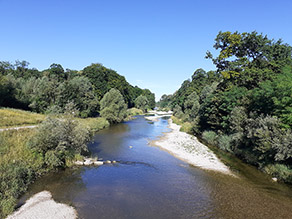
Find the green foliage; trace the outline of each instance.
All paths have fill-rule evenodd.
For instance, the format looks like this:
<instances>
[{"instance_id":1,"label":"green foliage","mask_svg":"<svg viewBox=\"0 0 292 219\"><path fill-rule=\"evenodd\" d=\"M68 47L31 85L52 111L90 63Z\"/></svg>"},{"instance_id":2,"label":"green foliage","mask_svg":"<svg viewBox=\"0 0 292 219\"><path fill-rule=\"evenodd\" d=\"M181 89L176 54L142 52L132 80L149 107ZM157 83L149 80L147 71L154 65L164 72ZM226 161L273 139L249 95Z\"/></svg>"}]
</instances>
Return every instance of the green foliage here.
<instances>
[{"instance_id":1,"label":"green foliage","mask_svg":"<svg viewBox=\"0 0 292 219\"><path fill-rule=\"evenodd\" d=\"M184 112L187 117L187 119L190 123L191 122L197 117L199 110L200 106L199 101L199 97L195 91L194 91L187 97L184 103Z\"/></svg>"},{"instance_id":2,"label":"green foliage","mask_svg":"<svg viewBox=\"0 0 292 219\"><path fill-rule=\"evenodd\" d=\"M239 107L241 106L237 107L236 107L231 111L229 119L230 128L232 133L236 133L243 132L244 125L247 120L248 117L246 113L246 109L243 107Z\"/></svg>"},{"instance_id":3,"label":"green foliage","mask_svg":"<svg viewBox=\"0 0 292 219\"><path fill-rule=\"evenodd\" d=\"M178 118L180 119L183 118L184 114L181 107L179 105L175 105L175 107L173 109L173 115Z\"/></svg>"},{"instance_id":4,"label":"green foliage","mask_svg":"<svg viewBox=\"0 0 292 219\"><path fill-rule=\"evenodd\" d=\"M276 116L281 119L282 122L286 128L292 128L292 66L290 67L286 66L283 70L282 74L280 74L272 81L268 80L261 83L259 88L255 89L253 92L251 110L255 111Z\"/></svg>"},{"instance_id":5,"label":"green foliage","mask_svg":"<svg viewBox=\"0 0 292 219\"><path fill-rule=\"evenodd\" d=\"M127 107L124 101L123 97L120 92L116 89L112 88L108 93L106 93L100 102L101 112L100 111L101 116L108 120L111 124L113 123L117 123L123 121L123 120L126 116L126 111Z\"/></svg>"},{"instance_id":6,"label":"green foliage","mask_svg":"<svg viewBox=\"0 0 292 219\"><path fill-rule=\"evenodd\" d=\"M205 131L202 133L202 137L208 144L215 145L217 144L217 138L218 138L217 134L213 131Z\"/></svg>"},{"instance_id":7,"label":"green foliage","mask_svg":"<svg viewBox=\"0 0 292 219\"><path fill-rule=\"evenodd\" d=\"M131 116L142 115L144 113L141 109L133 108L129 108L131 109L127 109L127 116Z\"/></svg>"},{"instance_id":8,"label":"green foliage","mask_svg":"<svg viewBox=\"0 0 292 219\"><path fill-rule=\"evenodd\" d=\"M112 88L119 90L129 108L134 106L134 100L141 94L147 97L150 102L150 107L152 107L154 100L154 104L153 109L155 106L155 102L154 94L147 90L143 90L137 87L134 87L129 84L124 77L120 75L115 71L107 68L100 64L93 64L83 69L82 74L83 76L87 77L94 87L94 92L100 101L106 93Z\"/></svg>"},{"instance_id":9,"label":"green foliage","mask_svg":"<svg viewBox=\"0 0 292 219\"><path fill-rule=\"evenodd\" d=\"M158 107L162 109L169 108L171 107L172 95L168 95L164 94L160 99L157 104Z\"/></svg>"},{"instance_id":10,"label":"green foliage","mask_svg":"<svg viewBox=\"0 0 292 219\"><path fill-rule=\"evenodd\" d=\"M106 119L101 117L96 117L98 118L94 118L78 119L78 120L82 125L87 127L92 133L93 131L93 133L103 129L109 127L110 124L109 123Z\"/></svg>"},{"instance_id":11,"label":"green foliage","mask_svg":"<svg viewBox=\"0 0 292 219\"><path fill-rule=\"evenodd\" d=\"M41 122L45 119L45 116L41 114L34 113L27 111L14 109L8 108L0 108L0 128L6 128L19 126L23 126L39 124Z\"/></svg>"},{"instance_id":12,"label":"green foliage","mask_svg":"<svg viewBox=\"0 0 292 219\"><path fill-rule=\"evenodd\" d=\"M149 107L149 102L147 98L148 97L146 97L142 95L140 95L140 96L136 98L135 103L135 107L142 110L143 112L147 112L147 108Z\"/></svg>"},{"instance_id":13,"label":"green foliage","mask_svg":"<svg viewBox=\"0 0 292 219\"><path fill-rule=\"evenodd\" d=\"M47 69L41 72L36 69L28 69L29 62L23 61L18 61L14 64L0 61L0 106L18 108L28 110L32 110L39 113L64 113L66 104L73 102L80 113L79 115L84 118L97 116L100 112L99 102L108 91L112 88L118 89L123 96L128 107L133 107L135 99L141 95L146 96L149 102L149 108L155 108L155 95L149 90L130 85L123 76L119 75L118 73L99 64L93 64L84 68L82 71L78 71L67 69L66 72L60 64L53 64Z\"/></svg>"},{"instance_id":14,"label":"green foliage","mask_svg":"<svg viewBox=\"0 0 292 219\"><path fill-rule=\"evenodd\" d=\"M150 93L152 92L148 89L144 89L143 91L142 89L142 94L140 94L146 97L148 101L148 105L150 109L154 109L156 104L155 101L155 95L154 93Z\"/></svg>"},{"instance_id":15,"label":"green foliage","mask_svg":"<svg viewBox=\"0 0 292 219\"><path fill-rule=\"evenodd\" d=\"M222 135L218 137L218 145L220 149L226 151L230 152L234 151L232 149L232 137L227 135Z\"/></svg>"},{"instance_id":16,"label":"green foliage","mask_svg":"<svg viewBox=\"0 0 292 219\"><path fill-rule=\"evenodd\" d=\"M216 58L208 51L206 57L211 59L217 68L216 73L212 72L207 73L201 69L196 70L191 80L186 80L173 96L171 102L176 116L190 121L190 116L195 115L192 124L192 133L202 134L203 139L210 144L217 146L221 149L235 154L246 161L261 168L266 170L274 175L278 170L280 179L286 182L292 166L292 107L292 48L280 40L276 41L268 39L268 37L256 32L247 33L231 32L219 32L215 40L214 48L220 52ZM195 91L199 98L192 96Z\"/></svg>"},{"instance_id":17,"label":"green foliage","mask_svg":"<svg viewBox=\"0 0 292 219\"><path fill-rule=\"evenodd\" d=\"M65 156L73 156L77 153L81 153L88 150L86 145L90 138L90 133L88 129L80 124L72 117L64 116L59 118L48 117L38 128L36 133L33 137L29 142L29 147L33 150L43 155L48 166L53 168L65 165Z\"/></svg>"},{"instance_id":18,"label":"green foliage","mask_svg":"<svg viewBox=\"0 0 292 219\"><path fill-rule=\"evenodd\" d=\"M278 179L284 180L283 181L288 183L292 183L292 169L285 165L281 164L270 164L266 166L265 166L263 170L267 173Z\"/></svg>"}]
</instances>

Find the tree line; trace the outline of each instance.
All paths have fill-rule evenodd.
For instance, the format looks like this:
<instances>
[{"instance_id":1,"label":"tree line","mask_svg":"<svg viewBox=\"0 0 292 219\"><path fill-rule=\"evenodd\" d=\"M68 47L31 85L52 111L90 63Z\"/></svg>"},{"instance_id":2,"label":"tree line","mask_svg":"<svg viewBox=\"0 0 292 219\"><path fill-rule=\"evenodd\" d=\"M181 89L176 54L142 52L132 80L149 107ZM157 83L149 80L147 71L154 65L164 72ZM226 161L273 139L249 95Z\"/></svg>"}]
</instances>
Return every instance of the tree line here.
<instances>
[{"instance_id":1,"label":"tree line","mask_svg":"<svg viewBox=\"0 0 292 219\"><path fill-rule=\"evenodd\" d=\"M64 70L63 66L54 63L47 69L40 71L34 68L29 68L29 63L26 61L17 61L13 64L6 61L0 61L0 107L8 107L29 110L40 113L63 113L68 104L73 104L83 118L98 116L101 112L101 99L112 89L116 89L122 97L127 109L135 106L135 101L137 97L142 96L147 99L147 104L146 108L155 108L155 98L154 93L147 89L142 89L136 86L132 86L126 81L125 77L120 75L115 71L105 67L101 64L92 64L79 71L68 69Z\"/></svg>"},{"instance_id":2,"label":"tree line","mask_svg":"<svg viewBox=\"0 0 292 219\"><path fill-rule=\"evenodd\" d=\"M158 104L162 108L168 108L173 110L176 117L189 124L190 128L189 132L200 136L207 142L236 155L245 161L256 166L260 169L286 182L292 183L292 59L292 49L290 45L283 43L281 39L276 41L254 31L250 33L228 32L219 32L215 40L214 47L219 53L216 57L208 50L206 58L211 60L216 67L215 71L205 71L201 69L196 70L192 76L191 80L184 81L179 89L173 95L163 95Z\"/></svg>"}]
</instances>

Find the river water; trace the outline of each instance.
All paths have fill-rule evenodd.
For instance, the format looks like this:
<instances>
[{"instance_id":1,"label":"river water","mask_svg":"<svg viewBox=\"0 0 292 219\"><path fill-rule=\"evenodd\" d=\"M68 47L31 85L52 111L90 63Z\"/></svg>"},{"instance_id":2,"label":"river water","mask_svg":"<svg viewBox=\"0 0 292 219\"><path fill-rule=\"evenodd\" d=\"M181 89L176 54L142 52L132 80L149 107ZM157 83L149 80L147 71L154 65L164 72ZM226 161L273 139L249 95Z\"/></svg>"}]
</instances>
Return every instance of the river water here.
<instances>
[{"instance_id":1,"label":"river water","mask_svg":"<svg viewBox=\"0 0 292 219\"><path fill-rule=\"evenodd\" d=\"M140 115L137 119L110 127L97 133L89 147L93 155L106 160L117 160L118 164L109 164L98 167L76 167L48 175L37 180L29 189L22 199L23 200L38 192L45 190L50 191L56 201L66 203L75 207L80 218L153 218L281 218L292 218L292 188L286 185L272 182L269 177L261 173L254 168L244 164L235 158L230 159L229 163L238 178L210 171L206 171L190 165L174 157L161 149L148 145L149 141L159 138L165 132L170 131L167 127L167 119L162 119L157 122L149 122Z\"/></svg>"}]
</instances>

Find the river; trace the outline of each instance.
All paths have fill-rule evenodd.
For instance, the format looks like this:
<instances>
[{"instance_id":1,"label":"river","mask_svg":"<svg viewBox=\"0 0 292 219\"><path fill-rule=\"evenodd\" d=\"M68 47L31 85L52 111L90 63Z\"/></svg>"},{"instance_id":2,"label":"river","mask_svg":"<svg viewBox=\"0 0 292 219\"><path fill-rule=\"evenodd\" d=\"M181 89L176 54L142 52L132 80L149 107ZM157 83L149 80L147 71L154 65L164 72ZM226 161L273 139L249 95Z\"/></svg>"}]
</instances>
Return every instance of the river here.
<instances>
[{"instance_id":1,"label":"river","mask_svg":"<svg viewBox=\"0 0 292 219\"><path fill-rule=\"evenodd\" d=\"M107 160L117 160L117 164L109 164L98 167L76 167L50 174L39 179L32 185L20 201L21 202L35 193L45 190L50 191L56 201L66 203L75 207L80 218L177 218L292 218L292 187L283 184L271 182L270 177L263 174L252 167L243 163L235 158L229 162L238 178L210 171L206 171L190 165L176 158L157 147L149 146L149 141L157 139L165 132L170 131L167 127L168 123L166 119L162 119L157 122L149 122L140 115L134 120L113 126L97 133L89 145L92 155Z\"/></svg>"}]
</instances>

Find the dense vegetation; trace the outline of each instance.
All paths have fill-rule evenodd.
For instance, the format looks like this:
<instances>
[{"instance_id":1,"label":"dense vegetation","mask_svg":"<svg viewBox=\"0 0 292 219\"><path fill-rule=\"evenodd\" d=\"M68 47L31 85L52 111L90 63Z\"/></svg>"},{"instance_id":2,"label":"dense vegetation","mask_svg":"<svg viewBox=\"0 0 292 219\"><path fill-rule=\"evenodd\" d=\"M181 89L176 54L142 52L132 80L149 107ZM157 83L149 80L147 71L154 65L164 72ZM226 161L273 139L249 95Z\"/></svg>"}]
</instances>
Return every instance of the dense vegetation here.
<instances>
[{"instance_id":1,"label":"dense vegetation","mask_svg":"<svg viewBox=\"0 0 292 219\"><path fill-rule=\"evenodd\" d=\"M292 81L292 48L280 40L276 41L268 39L268 37L256 32L249 33L229 32L219 32L215 40L214 48L219 51L216 58L208 51L205 58L211 59L216 67L216 71L206 72L202 69L195 70L191 80L184 81L179 90L172 95L163 95L159 103L159 107L173 109L174 115L184 122L189 124L189 132L200 136L209 143L217 146L223 150L233 153L247 162L256 166L260 169L286 182L292 183Z\"/></svg>"},{"instance_id":2,"label":"dense vegetation","mask_svg":"<svg viewBox=\"0 0 292 219\"><path fill-rule=\"evenodd\" d=\"M5 108L0 110L2 120L4 127L19 126L30 124L38 124L38 128L34 129L26 129L6 131L0 132L0 218L3 218L14 210L18 197L26 190L29 184L35 180L35 178L47 172L72 165L72 161L80 157L80 155L88 155L88 150L86 144L89 140L91 135L95 132L109 126L109 122L105 119L100 117L96 118L88 118L84 119L75 117L78 113L67 107L65 114L51 115L46 118L40 114L19 110ZM13 120L10 115L14 116L16 123L11 123Z\"/></svg>"},{"instance_id":3,"label":"dense vegetation","mask_svg":"<svg viewBox=\"0 0 292 219\"><path fill-rule=\"evenodd\" d=\"M135 100L138 96L143 95L148 99L150 108L155 108L155 96L149 89L140 89L139 87L130 85L125 78L113 70L107 68L100 64L93 64L80 71L72 70L68 69L64 70L60 64L52 64L48 69L41 71L29 68L29 63L25 61L16 61L14 65L9 62L1 61L0 64L0 107L9 107L29 110L40 113L64 113L67 104L73 103L83 118L100 115L100 102L104 95L113 88L117 89L122 95L127 107L130 108L134 106Z\"/></svg>"},{"instance_id":4,"label":"dense vegetation","mask_svg":"<svg viewBox=\"0 0 292 219\"><path fill-rule=\"evenodd\" d=\"M8 214L12 212L16 204L17 199L27 188L30 183L38 176L44 173L71 165L73 160L83 155L88 155L87 145L92 133L108 126L112 123L120 122L132 115L140 114L142 111L133 107L137 98L142 95L147 99L148 107L155 108L155 96L147 89L140 89L129 84L124 77L100 64L93 64L80 71L65 69L59 64L52 64L49 69L42 71L28 68L29 63L25 61L12 63L1 61L0 66L0 128L38 124L37 129L16 131L16 130L0 132L0 218L4 218ZM6 107L19 108L17 110ZM43 114L49 114L48 118Z\"/></svg>"}]
</instances>

